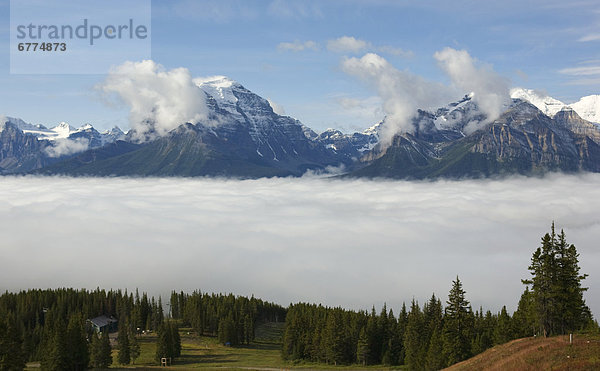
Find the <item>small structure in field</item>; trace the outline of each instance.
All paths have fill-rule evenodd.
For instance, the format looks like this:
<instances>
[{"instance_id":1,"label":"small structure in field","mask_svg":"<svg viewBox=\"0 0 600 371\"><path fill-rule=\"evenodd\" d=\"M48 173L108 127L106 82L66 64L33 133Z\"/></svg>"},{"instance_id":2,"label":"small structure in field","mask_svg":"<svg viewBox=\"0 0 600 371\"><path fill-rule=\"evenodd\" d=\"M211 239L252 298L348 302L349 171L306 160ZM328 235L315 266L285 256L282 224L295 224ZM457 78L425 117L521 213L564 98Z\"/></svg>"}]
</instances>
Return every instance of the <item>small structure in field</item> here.
<instances>
[{"instance_id":1,"label":"small structure in field","mask_svg":"<svg viewBox=\"0 0 600 371\"><path fill-rule=\"evenodd\" d=\"M118 320L112 316L101 315L92 319L88 319L87 322L91 324L92 328L98 333L107 331L109 333L113 332L118 331Z\"/></svg>"}]
</instances>

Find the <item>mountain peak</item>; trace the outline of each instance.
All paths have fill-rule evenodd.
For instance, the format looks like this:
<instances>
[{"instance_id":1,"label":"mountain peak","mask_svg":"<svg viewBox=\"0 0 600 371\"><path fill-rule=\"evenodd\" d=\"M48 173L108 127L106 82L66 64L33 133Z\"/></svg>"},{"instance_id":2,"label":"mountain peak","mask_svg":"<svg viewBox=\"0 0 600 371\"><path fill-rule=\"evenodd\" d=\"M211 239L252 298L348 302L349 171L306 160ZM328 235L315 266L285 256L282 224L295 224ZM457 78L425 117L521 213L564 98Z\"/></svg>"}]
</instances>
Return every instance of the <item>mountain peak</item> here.
<instances>
[{"instance_id":1,"label":"mountain peak","mask_svg":"<svg viewBox=\"0 0 600 371\"><path fill-rule=\"evenodd\" d=\"M226 76L222 75L217 75L213 76L203 77L196 78L193 80L195 84L201 88L205 86L211 86L218 89L225 89L230 88L235 85L237 86L241 86L237 81L233 80Z\"/></svg>"},{"instance_id":2,"label":"mountain peak","mask_svg":"<svg viewBox=\"0 0 600 371\"><path fill-rule=\"evenodd\" d=\"M511 98L516 99L520 99L529 102L535 106L548 116L552 117L564 107L565 103L553 98L542 92L531 89L519 88L513 88L510 92Z\"/></svg>"},{"instance_id":3,"label":"mountain peak","mask_svg":"<svg viewBox=\"0 0 600 371\"><path fill-rule=\"evenodd\" d=\"M583 119L596 123L600 123L600 95L591 95L582 97L579 101L570 105Z\"/></svg>"},{"instance_id":4,"label":"mountain peak","mask_svg":"<svg viewBox=\"0 0 600 371\"><path fill-rule=\"evenodd\" d=\"M233 114L238 114L236 104L238 100L233 91L236 88L242 88L241 84L225 76L217 75L218 76L213 76L201 78L196 78L192 81L208 95L215 99L219 107Z\"/></svg>"}]
</instances>

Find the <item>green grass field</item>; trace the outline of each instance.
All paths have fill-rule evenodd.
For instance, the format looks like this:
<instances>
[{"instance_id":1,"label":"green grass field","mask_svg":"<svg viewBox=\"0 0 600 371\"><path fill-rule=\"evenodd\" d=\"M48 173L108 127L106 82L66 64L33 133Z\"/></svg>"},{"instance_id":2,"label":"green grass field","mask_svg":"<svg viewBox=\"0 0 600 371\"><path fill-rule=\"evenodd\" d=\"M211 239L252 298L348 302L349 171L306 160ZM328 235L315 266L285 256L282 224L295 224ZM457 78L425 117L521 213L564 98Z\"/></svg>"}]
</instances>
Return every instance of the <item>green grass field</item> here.
<instances>
[{"instance_id":1,"label":"green grass field","mask_svg":"<svg viewBox=\"0 0 600 371\"><path fill-rule=\"evenodd\" d=\"M301 369L365 369L360 365L338 366L303 362L295 363L284 361L281 356L281 341L284 327L284 323L266 323L258 326L256 330L255 341L249 345L234 347L229 347L219 344L216 337L198 336L188 328L181 328L180 333L182 344L182 355L175 360L169 369L195 369L199 368L210 369L273 370L294 368ZM153 333L137 337L140 345L140 356L136 359L135 364L120 365L116 362L118 350L113 350L113 364L110 369L135 369L164 368L159 365L155 358L157 335ZM39 362L28 363L27 370L39 370ZM381 365L366 368L382 369Z\"/></svg>"},{"instance_id":2,"label":"green grass field","mask_svg":"<svg viewBox=\"0 0 600 371\"><path fill-rule=\"evenodd\" d=\"M282 368L289 367L281 358L281 337L283 329L283 323L266 323L257 328L256 340L250 345L235 347L229 347L219 344L215 337L198 336L189 329L185 328L179 329L182 343L182 355L173 361L171 368L244 368L248 367L257 368ZM156 342L156 333L138 337L141 353L135 364L123 365L113 364L112 368L140 368L159 367L155 360ZM117 351L113 350L113 360L117 360Z\"/></svg>"},{"instance_id":3,"label":"green grass field","mask_svg":"<svg viewBox=\"0 0 600 371\"><path fill-rule=\"evenodd\" d=\"M180 332L182 343L182 356L174 360L170 368L189 369L203 368L208 369L235 369L274 370L294 368L317 369L365 369L359 365L351 366L338 366L310 363L292 363L283 360L281 356L281 341L284 327L284 323L266 323L258 326L256 331L255 340L252 344L236 347L229 347L219 344L215 337L197 336L189 329L181 328ZM156 342L156 335L152 334L139 337L141 353L135 364L121 366L116 364L117 350L112 351L114 363L111 368L135 369L161 368L155 360ZM376 369L381 369L381 367L372 366Z\"/></svg>"}]
</instances>

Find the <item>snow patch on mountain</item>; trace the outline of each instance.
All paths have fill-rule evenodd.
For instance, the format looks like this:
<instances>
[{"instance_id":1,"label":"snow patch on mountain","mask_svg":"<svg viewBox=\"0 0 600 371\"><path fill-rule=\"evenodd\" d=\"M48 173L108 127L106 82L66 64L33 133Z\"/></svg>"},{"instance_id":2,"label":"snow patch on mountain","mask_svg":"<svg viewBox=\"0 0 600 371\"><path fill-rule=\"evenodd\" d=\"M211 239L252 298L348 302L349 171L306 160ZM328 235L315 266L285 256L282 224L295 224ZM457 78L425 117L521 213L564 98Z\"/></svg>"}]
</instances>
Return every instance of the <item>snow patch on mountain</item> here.
<instances>
[{"instance_id":1,"label":"snow patch on mountain","mask_svg":"<svg viewBox=\"0 0 600 371\"><path fill-rule=\"evenodd\" d=\"M548 116L553 117L565 107L571 107L579 116L585 120L596 123L600 123L600 95L592 95L583 97L578 101L568 105L556 99L551 97L544 93L532 89L516 88L511 89L511 97L515 99L521 99L527 101L535 106Z\"/></svg>"},{"instance_id":2,"label":"snow patch on mountain","mask_svg":"<svg viewBox=\"0 0 600 371\"><path fill-rule=\"evenodd\" d=\"M239 116L240 114L237 110L237 104L238 100L233 91L234 87L242 86L239 83L225 76L217 75L219 76L202 77L193 79L193 82L206 93L213 97L221 109L228 111L228 112Z\"/></svg>"},{"instance_id":3,"label":"snow patch on mountain","mask_svg":"<svg viewBox=\"0 0 600 371\"><path fill-rule=\"evenodd\" d=\"M510 93L512 99L521 99L529 102L535 106L539 109L545 114L550 117L554 117L566 104L554 98L553 98L542 92L531 89L519 88L513 88Z\"/></svg>"},{"instance_id":4,"label":"snow patch on mountain","mask_svg":"<svg viewBox=\"0 0 600 371\"><path fill-rule=\"evenodd\" d=\"M577 102L569 105L575 110L580 117L588 121L596 123L600 123L600 95L590 95L582 98Z\"/></svg>"}]
</instances>

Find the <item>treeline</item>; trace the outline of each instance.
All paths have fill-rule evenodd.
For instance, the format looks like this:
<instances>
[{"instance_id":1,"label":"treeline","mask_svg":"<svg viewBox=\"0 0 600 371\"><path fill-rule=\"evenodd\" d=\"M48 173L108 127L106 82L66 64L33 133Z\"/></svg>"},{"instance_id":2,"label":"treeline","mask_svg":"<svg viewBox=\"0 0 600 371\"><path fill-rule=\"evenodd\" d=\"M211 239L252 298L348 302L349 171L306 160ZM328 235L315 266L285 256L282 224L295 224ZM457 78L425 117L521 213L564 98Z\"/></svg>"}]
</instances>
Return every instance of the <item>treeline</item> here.
<instances>
[{"instance_id":1,"label":"treeline","mask_svg":"<svg viewBox=\"0 0 600 371\"><path fill-rule=\"evenodd\" d=\"M185 326L190 326L199 335L208 335L217 336L222 344L236 345L243 344L248 344L254 339L256 326L259 322L284 322L286 314L286 309L279 305L267 302L260 299L229 295L203 293L196 291L191 294L171 292L171 314L174 319L180 319Z\"/></svg>"},{"instance_id":2,"label":"treeline","mask_svg":"<svg viewBox=\"0 0 600 371\"><path fill-rule=\"evenodd\" d=\"M164 317L161 300L149 299L146 294L141 295L136 291L135 295L120 290L110 291L98 289L92 291L61 288L63 289L33 290L23 291L16 293L7 292L0 296L0 318L5 319L19 336L23 357L26 361L35 360L42 360L57 352L56 347L62 348L62 344L56 344L56 334L65 331L69 326L75 333L75 328L79 328L84 335L87 343L91 344L93 332L87 320L102 315L112 316L118 318L127 318L128 327L135 329L156 330L163 321Z\"/></svg>"},{"instance_id":3,"label":"treeline","mask_svg":"<svg viewBox=\"0 0 600 371\"><path fill-rule=\"evenodd\" d=\"M504 307L500 313L484 312L480 310L473 312L465 298L459 278L454 283L445 311L440 299L434 295L421 307L418 302L413 300L409 308L403 305L397 316L384 305L378 314L374 308L369 312L361 311L350 311L339 308L331 308L303 303L289 306L283 342L283 357L290 360L304 360L334 364L344 364L359 363L363 365L381 364L390 366L407 365L412 369L424 369L437 370L478 353L494 345L503 343L515 337L514 323Z\"/></svg>"},{"instance_id":4,"label":"treeline","mask_svg":"<svg viewBox=\"0 0 600 371\"><path fill-rule=\"evenodd\" d=\"M145 293L96 289L95 291L64 289L31 290L14 293L6 292L0 296L0 369L22 369L27 361L41 361L43 369L52 370L80 370L90 367L105 368L112 364L111 346L106 332L101 336L95 332L88 320L103 315L118 319L117 362L123 364L134 362L141 352L137 338L142 331L158 331L156 355L157 362L163 357L174 358L182 354L177 322L193 327L200 335L218 335L222 342L234 345L252 341L257 321L285 321L285 308L259 299L231 295L194 293L188 294L172 292L170 305L172 317L181 321L164 321L169 314L164 312L162 299L150 297Z\"/></svg>"},{"instance_id":5,"label":"treeline","mask_svg":"<svg viewBox=\"0 0 600 371\"><path fill-rule=\"evenodd\" d=\"M416 370L436 370L466 359L494 346L517 338L538 335L532 320L530 308L521 300L518 310L511 316L504 307L497 314L480 308L474 312L466 299L461 281L457 278L453 283L446 306L434 295L421 307L417 301L412 301L409 308L403 305L397 316L384 305L380 312L351 311L340 308L330 308L319 305L300 303L289 306L283 341L283 357L292 361L303 360L337 365L357 363L364 365L374 365L381 364L389 366L404 365ZM589 317L576 329L597 331L597 324Z\"/></svg>"},{"instance_id":6,"label":"treeline","mask_svg":"<svg viewBox=\"0 0 600 371\"><path fill-rule=\"evenodd\" d=\"M411 369L436 370L466 359L496 345L521 337L554 335L580 331L598 332L598 327L584 301L581 281L587 277L579 273L579 256L574 245L567 244L564 231L557 235L553 224L550 232L542 237L542 246L534 252L529 269L533 278L522 281L527 286L513 315L509 315L505 307L498 313L472 309L458 277L453 283L444 307L441 300L432 295L431 299L421 307L413 300L408 310L404 304L397 316L384 306L378 315L373 307L370 313L363 311L353 311L303 303L291 305L288 310L283 341L283 358L294 361L302 360L335 364L359 363L365 365L381 364L393 366L406 365Z\"/></svg>"}]
</instances>

